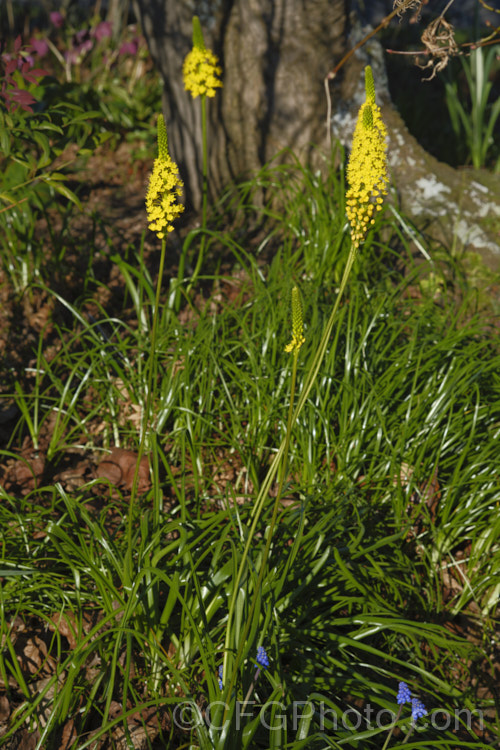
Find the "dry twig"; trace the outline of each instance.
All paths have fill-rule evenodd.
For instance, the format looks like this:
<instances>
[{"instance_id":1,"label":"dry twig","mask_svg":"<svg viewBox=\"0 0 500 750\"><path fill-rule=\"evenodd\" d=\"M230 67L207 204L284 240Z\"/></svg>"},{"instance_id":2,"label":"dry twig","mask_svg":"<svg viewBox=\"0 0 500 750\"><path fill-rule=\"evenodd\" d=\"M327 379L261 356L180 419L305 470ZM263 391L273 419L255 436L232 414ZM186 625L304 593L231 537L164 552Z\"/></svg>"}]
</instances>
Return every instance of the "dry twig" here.
<instances>
[{"instance_id":1,"label":"dry twig","mask_svg":"<svg viewBox=\"0 0 500 750\"><path fill-rule=\"evenodd\" d=\"M424 80L431 80L440 71L446 67L451 56L459 55L459 49L455 40L453 26L441 15L430 23L423 33L421 39L427 53L431 56L425 65L415 63L423 70L431 69L431 75Z\"/></svg>"}]
</instances>

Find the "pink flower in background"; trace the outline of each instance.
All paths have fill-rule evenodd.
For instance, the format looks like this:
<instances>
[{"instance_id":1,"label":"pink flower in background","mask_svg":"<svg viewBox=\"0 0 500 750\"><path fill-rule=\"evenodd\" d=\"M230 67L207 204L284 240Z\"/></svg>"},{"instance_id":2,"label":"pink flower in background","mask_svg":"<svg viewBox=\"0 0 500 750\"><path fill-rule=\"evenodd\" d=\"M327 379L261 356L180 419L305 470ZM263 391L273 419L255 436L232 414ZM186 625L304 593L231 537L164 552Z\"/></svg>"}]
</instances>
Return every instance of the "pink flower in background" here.
<instances>
[{"instance_id":1,"label":"pink flower in background","mask_svg":"<svg viewBox=\"0 0 500 750\"><path fill-rule=\"evenodd\" d=\"M49 50L48 42L44 39L40 39L32 38L30 42L31 47L36 54L41 58L45 56Z\"/></svg>"},{"instance_id":2,"label":"pink flower in background","mask_svg":"<svg viewBox=\"0 0 500 750\"><path fill-rule=\"evenodd\" d=\"M75 64L79 61L79 56L78 52L76 48L72 48L74 49L66 50L64 53L64 57L65 61L71 65L71 64Z\"/></svg>"},{"instance_id":3,"label":"pink flower in background","mask_svg":"<svg viewBox=\"0 0 500 750\"><path fill-rule=\"evenodd\" d=\"M71 64L79 63L87 52L91 50L93 46L93 42L89 35L88 29L84 29L77 32L74 36L72 42L72 48L67 50L64 55L66 61Z\"/></svg>"},{"instance_id":4,"label":"pink flower in background","mask_svg":"<svg viewBox=\"0 0 500 750\"><path fill-rule=\"evenodd\" d=\"M64 16L58 11L54 11L49 13L50 22L51 22L55 28L61 28L64 24Z\"/></svg>"},{"instance_id":5,"label":"pink flower in background","mask_svg":"<svg viewBox=\"0 0 500 750\"><path fill-rule=\"evenodd\" d=\"M131 41L125 42L120 46L119 51L119 55L127 55L136 56L138 49L138 39L134 39Z\"/></svg>"},{"instance_id":6,"label":"pink flower in background","mask_svg":"<svg viewBox=\"0 0 500 750\"><path fill-rule=\"evenodd\" d=\"M77 46L90 41L90 37L88 29L81 29L75 33L73 41L73 46Z\"/></svg>"},{"instance_id":7,"label":"pink flower in background","mask_svg":"<svg viewBox=\"0 0 500 750\"><path fill-rule=\"evenodd\" d=\"M67 62L71 64L75 64L80 63L86 52L92 48L92 44L91 39L87 42L72 48L64 52L64 57Z\"/></svg>"},{"instance_id":8,"label":"pink flower in background","mask_svg":"<svg viewBox=\"0 0 500 750\"><path fill-rule=\"evenodd\" d=\"M82 52L86 52L91 50L93 46L93 42L89 39L84 42L80 45L79 46L79 50Z\"/></svg>"},{"instance_id":9,"label":"pink flower in background","mask_svg":"<svg viewBox=\"0 0 500 750\"><path fill-rule=\"evenodd\" d=\"M108 38L112 36L112 26L111 22L105 21L101 21L96 27L92 29L91 34L99 41L105 38Z\"/></svg>"}]
</instances>

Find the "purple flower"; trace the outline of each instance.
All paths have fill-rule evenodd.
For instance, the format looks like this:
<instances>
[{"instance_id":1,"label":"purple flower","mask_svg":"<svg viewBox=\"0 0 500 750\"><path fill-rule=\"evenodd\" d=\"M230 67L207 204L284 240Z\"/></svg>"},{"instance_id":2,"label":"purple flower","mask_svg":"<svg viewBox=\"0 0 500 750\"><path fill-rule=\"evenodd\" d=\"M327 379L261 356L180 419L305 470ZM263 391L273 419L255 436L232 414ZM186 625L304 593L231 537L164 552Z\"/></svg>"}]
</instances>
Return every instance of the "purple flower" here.
<instances>
[{"instance_id":1,"label":"purple flower","mask_svg":"<svg viewBox=\"0 0 500 750\"><path fill-rule=\"evenodd\" d=\"M112 36L112 26L111 22L105 21L101 21L96 27L92 29L91 34L99 41L105 38L108 38Z\"/></svg>"},{"instance_id":2,"label":"purple flower","mask_svg":"<svg viewBox=\"0 0 500 750\"><path fill-rule=\"evenodd\" d=\"M79 63L87 51L91 50L93 46L93 42L89 35L88 29L78 30L74 36L72 42L73 45L71 49L65 51L64 56L67 62L71 64Z\"/></svg>"},{"instance_id":3,"label":"purple flower","mask_svg":"<svg viewBox=\"0 0 500 750\"><path fill-rule=\"evenodd\" d=\"M70 50L66 50L64 53L64 58L66 62L70 64L74 64L78 62L78 53L76 49L72 49Z\"/></svg>"},{"instance_id":4,"label":"purple flower","mask_svg":"<svg viewBox=\"0 0 500 750\"><path fill-rule=\"evenodd\" d=\"M138 49L138 43L136 39L132 40L134 41L125 42L120 46L119 51L119 55L127 55L136 56Z\"/></svg>"},{"instance_id":5,"label":"purple flower","mask_svg":"<svg viewBox=\"0 0 500 750\"><path fill-rule=\"evenodd\" d=\"M67 62L71 64L78 64L82 59L85 53L92 48L92 40L87 40L89 41L71 49L64 52L64 57Z\"/></svg>"},{"instance_id":6,"label":"purple flower","mask_svg":"<svg viewBox=\"0 0 500 750\"><path fill-rule=\"evenodd\" d=\"M74 46L80 45L85 42L89 40L89 31L86 29L81 29L75 33L73 42Z\"/></svg>"},{"instance_id":7,"label":"purple flower","mask_svg":"<svg viewBox=\"0 0 500 750\"><path fill-rule=\"evenodd\" d=\"M55 28L61 28L64 24L64 16L58 11L54 11L49 14L50 21Z\"/></svg>"},{"instance_id":8,"label":"purple flower","mask_svg":"<svg viewBox=\"0 0 500 750\"><path fill-rule=\"evenodd\" d=\"M260 668L267 669L269 666L269 660L266 652L263 646L259 646L258 648L256 660L257 664L256 668Z\"/></svg>"},{"instance_id":9,"label":"purple flower","mask_svg":"<svg viewBox=\"0 0 500 750\"><path fill-rule=\"evenodd\" d=\"M414 698L412 701L412 719L414 723L420 718L421 718L427 714L427 711L423 703L418 699Z\"/></svg>"},{"instance_id":10,"label":"purple flower","mask_svg":"<svg viewBox=\"0 0 500 750\"><path fill-rule=\"evenodd\" d=\"M397 700L398 705L401 705L411 701L411 693L408 686L405 682L401 681L398 686L399 690L398 689Z\"/></svg>"},{"instance_id":11,"label":"purple flower","mask_svg":"<svg viewBox=\"0 0 500 750\"><path fill-rule=\"evenodd\" d=\"M218 669L218 677L219 687L222 692L223 689L223 678L222 680L223 674L223 665L221 664Z\"/></svg>"},{"instance_id":12,"label":"purple flower","mask_svg":"<svg viewBox=\"0 0 500 750\"><path fill-rule=\"evenodd\" d=\"M31 38L30 43L33 50L40 58L45 56L49 50L48 42L44 39Z\"/></svg>"}]
</instances>

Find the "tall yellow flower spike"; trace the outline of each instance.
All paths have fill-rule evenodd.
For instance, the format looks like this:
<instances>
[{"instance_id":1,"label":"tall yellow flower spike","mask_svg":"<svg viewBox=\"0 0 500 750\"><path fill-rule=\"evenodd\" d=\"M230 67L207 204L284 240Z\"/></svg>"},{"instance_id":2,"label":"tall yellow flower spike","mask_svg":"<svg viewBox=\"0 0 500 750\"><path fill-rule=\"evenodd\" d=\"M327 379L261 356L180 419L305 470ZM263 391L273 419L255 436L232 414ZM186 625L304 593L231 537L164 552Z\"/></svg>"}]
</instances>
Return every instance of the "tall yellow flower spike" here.
<instances>
[{"instance_id":1,"label":"tall yellow flower spike","mask_svg":"<svg viewBox=\"0 0 500 750\"><path fill-rule=\"evenodd\" d=\"M180 178L177 165L173 162L169 154L167 136L163 115L159 115L157 124L158 134L158 156L155 160L146 197L146 205L149 227L161 239L165 238L165 233L173 230L173 222L184 210L184 206L177 202L176 198L182 195L183 183Z\"/></svg>"},{"instance_id":2,"label":"tall yellow flower spike","mask_svg":"<svg viewBox=\"0 0 500 750\"><path fill-rule=\"evenodd\" d=\"M303 326L303 315L299 289L295 286L292 290L292 340L285 348L285 352L298 352L305 341Z\"/></svg>"},{"instance_id":3,"label":"tall yellow flower spike","mask_svg":"<svg viewBox=\"0 0 500 750\"><path fill-rule=\"evenodd\" d=\"M183 68L184 89L191 93L194 99L200 95L205 95L209 97L214 97L216 88L222 87L222 83L219 77L223 71L218 65L218 59L214 53L205 47L201 26L198 17L194 15L193 20L193 49L189 52L184 61Z\"/></svg>"},{"instance_id":4,"label":"tall yellow flower spike","mask_svg":"<svg viewBox=\"0 0 500 750\"><path fill-rule=\"evenodd\" d=\"M346 193L346 212L351 228L352 244L357 248L365 237L370 224L374 224L374 212L382 208L383 196L387 194L388 175L387 171L386 142L387 132L381 117L380 107L375 103L375 88L371 69L369 65L365 69L365 81L366 99L359 112L353 139L352 148L347 168L347 176L349 187Z\"/></svg>"}]
</instances>

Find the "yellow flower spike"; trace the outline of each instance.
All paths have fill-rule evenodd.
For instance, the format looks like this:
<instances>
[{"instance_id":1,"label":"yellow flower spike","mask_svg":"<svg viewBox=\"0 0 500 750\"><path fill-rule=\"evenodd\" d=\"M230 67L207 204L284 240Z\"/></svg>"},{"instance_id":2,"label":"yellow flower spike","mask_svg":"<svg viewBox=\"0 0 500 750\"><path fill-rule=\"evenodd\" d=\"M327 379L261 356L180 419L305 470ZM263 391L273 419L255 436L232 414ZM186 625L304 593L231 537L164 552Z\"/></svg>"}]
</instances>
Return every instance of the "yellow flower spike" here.
<instances>
[{"instance_id":1,"label":"yellow flower spike","mask_svg":"<svg viewBox=\"0 0 500 750\"><path fill-rule=\"evenodd\" d=\"M365 237L370 224L374 223L374 212L382 208L383 196L387 194L388 175L387 171L386 142L387 132L381 116L380 108L375 102L375 88L371 69L368 65L365 70L365 80L366 100L360 109L354 134L351 153L347 168L347 176L349 187L346 193L346 212L351 228L351 236L353 244L357 249Z\"/></svg>"},{"instance_id":2,"label":"yellow flower spike","mask_svg":"<svg viewBox=\"0 0 500 750\"><path fill-rule=\"evenodd\" d=\"M295 286L292 290L292 340L285 348L285 352L298 352L305 341L303 326L303 318L302 305L298 288Z\"/></svg>"},{"instance_id":3,"label":"yellow flower spike","mask_svg":"<svg viewBox=\"0 0 500 750\"><path fill-rule=\"evenodd\" d=\"M149 227L161 239L165 238L165 233L173 230L173 222L184 210L184 206L176 201L182 194L183 183L180 178L177 165L173 162L169 154L167 136L163 115L159 115L157 127L158 133L158 156L154 163L146 197L146 205Z\"/></svg>"},{"instance_id":4,"label":"yellow flower spike","mask_svg":"<svg viewBox=\"0 0 500 750\"><path fill-rule=\"evenodd\" d=\"M209 97L214 97L216 88L222 87L222 83L219 77L223 71L218 65L218 59L214 53L205 47L200 23L198 17L194 15L193 20L193 47L184 60L183 69L184 88L191 93L194 99L200 95L205 95Z\"/></svg>"}]
</instances>

